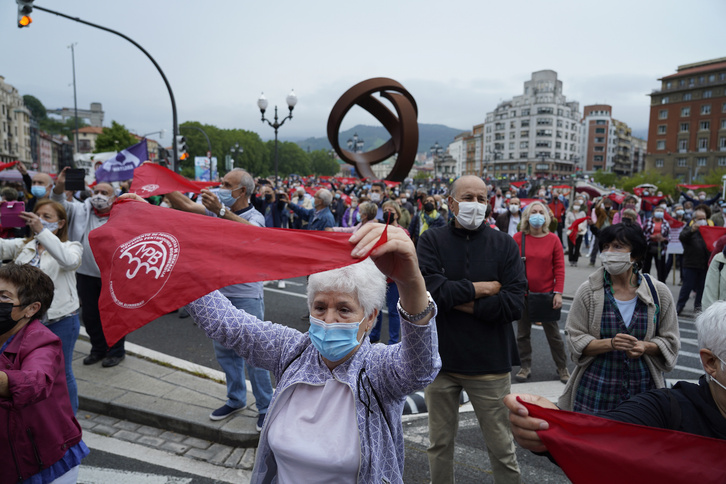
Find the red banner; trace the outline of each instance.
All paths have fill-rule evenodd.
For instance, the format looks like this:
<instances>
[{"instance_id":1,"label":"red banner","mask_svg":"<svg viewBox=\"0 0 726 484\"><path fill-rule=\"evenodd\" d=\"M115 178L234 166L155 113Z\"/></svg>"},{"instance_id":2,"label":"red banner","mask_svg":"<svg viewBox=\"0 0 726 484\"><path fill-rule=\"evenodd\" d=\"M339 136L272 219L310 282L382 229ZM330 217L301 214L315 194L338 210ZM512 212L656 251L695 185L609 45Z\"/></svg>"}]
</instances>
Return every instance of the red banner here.
<instances>
[{"instance_id":1,"label":"red banner","mask_svg":"<svg viewBox=\"0 0 726 484\"><path fill-rule=\"evenodd\" d=\"M156 195L163 195L175 191L196 193L200 193L202 188L219 185L219 182L210 182L192 181L162 166L151 163L143 163L134 170L134 176L130 191L144 198Z\"/></svg>"},{"instance_id":2,"label":"red banner","mask_svg":"<svg viewBox=\"0 0 726 484\"><path fill-rule=\"evenodd\" d=\"M20 161L16 160L15 161L4 163L0 163L0 171L1 171L16 165L20 163Z\"/></svg>"},{"instance_id":3,"label":"red banner","mask_svg":"<svg viewBox=\"0 0 726 484\"><path fill-rule=\"evenodd\" d=\"M587 220L587 217L583 217L578 219L577 219L570 225L568 229L571 232L568 236L570 242L574 245L577 239L578 233L579 224Z\"/></svg>"},{"instance_id":4,"label":"red banner","mask_svg":"<svg viewBox=\"0 0 726 484\"><path fill-rule=\"evenodd\" d=\"M104 333L110 346L127 334L151 321L216 289L233 284L292 278L346 266L361 260L351 257L350 234L320 231L264 228L156 206L143 202L121 200L113 206L108 223L90 232L89 241L101 273L102 287L99 305ZM376 247L387 239L385 231Z\"/></svg>"},{"instance_id":5,"label":"red banner","mask_svg":"<svg viewBox=\"0 0 726 484\"><path fill-rule=\"evenodd\" d=\"M719 185L692 185L680 184L679 187L682 187L691 190L697 190L710 188L719 187Z\"/></svg>"},{"instance_id":6,"label":"red banner","mask_svg":"<svg viewBox=\"0 0 726 484\"><path fill-rule=\"evenodd\" d=\"M709 251L709 252L713 250L716 242L721 236L726 235L726 227L710 226L701 226L699 230Z\"/></svg>"},{"instance_id":7,"label":"red banner","mask_svg":"<svg viewBox=\"0 0 726 484\"><path fill-rule=\"evenodd\" d=\"M354 184L358 181L356 178L350 177L341 177L337 179L343 184Z\"/></svg>"},{"instance_id":8,"label":"red banner","mask_svg":"<svg viewBox=\"0 0 726 484\"><path fill-rule=\"evenodd\" d=\"M531 416L549 422L549 429L536 432L551 454L573 484L597 484L630 483L636 482L666 484L722 484L726 482L726 468L723 464L723 457L726 452L726 441L675 431L619 422L585 414L559 410L547 409L519 400L527 409Z\"/></svg>"},{"instance_id":9,"label":"red banner","mask_svg":"<svg viewBox=\"0 0 726 484\"><path fill-rule=\"evenodd\" d=\"M625 195L615 193L611 193L606 197L618 204L622 204L625 198Z\"/></svg>"},{"instance_id":10,"label":"red banner","mask_svg":"<svg viewBox=\"0 0 726 484\"><path fill-rule=\"evenodd\" d=\"M679 228L684 226L686 222L682 222L677 220L667 213L665 213L664 216L665 219L668 223L671 228Z\"/></svg>"},{"instance_id":11,"label":"red banner","mask_svg":"<svg viewBox=\"0 0 726 484\"><path fill-rule=\"evenodd\" d=\"M519 188L523 186L523 185L527 183L527 181L515 181L510 183L510 186L515 186L513 187Z\"/></svg>"},{"instance_id":12,"label":"red banner","mask_svg":"<svg viewBox=\"0 0 726 484\"><path fill-rule=\"evenodd\" d=\"M523 208L533 202L537 201L541 201L540 199L532 198L520 198L520 203L522 208ZM541 202L546 206L548 205L545 202Z\"/></svg>"},{"instance_id":13,"label":"red banner","mask_svg":"<svg viewBox=\"0 0 726 484\"><path fill-rule=\"evenodd\" d=\"M395 181L383 180L383 182L387 187L392 188L397 186L401 184L401 182L399 181Z\"/></svg>"}]
</instances>

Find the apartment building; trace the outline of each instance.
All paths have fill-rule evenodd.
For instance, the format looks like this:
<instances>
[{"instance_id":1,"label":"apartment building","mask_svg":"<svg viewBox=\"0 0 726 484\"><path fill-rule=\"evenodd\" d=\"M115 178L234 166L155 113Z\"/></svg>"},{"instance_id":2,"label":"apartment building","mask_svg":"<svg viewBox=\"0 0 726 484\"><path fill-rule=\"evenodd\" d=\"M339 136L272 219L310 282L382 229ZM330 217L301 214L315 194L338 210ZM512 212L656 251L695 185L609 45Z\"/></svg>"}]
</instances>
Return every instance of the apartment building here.
<instances>
[{"instance_id":1,"label":"apartment building","mask_svg":"<svg viewBox=\"0 0 726 484\"><path fill-rule=\"evenodd\" d=\"M0 75L0 120L1 124L0 137L0 162L21 161L29 167L33 160L30 137L31 131L29 110L25 107L23 99L16 88L5 82L5 78Z\"/></svg>"},{"instance_id":2,"label":"apartment building","mask_svg":"<svg viewBox=\"0 0 726 484\"><path fill-rule=\"evenodd\" d=\"M522 178L526 176L565 176L574 174L580 158L581 115L578 102L567 100L556 72L551 70L533 72L531 79L525 82L523 93L499 104L494 111L487 113L484 129L483 176Z\"/></svg>"},{"instance_id":3,"label":"apartment building","mask_svg":"<svg viewBox=\"0 0 726 484\"><path fill-rule=\"evenodd\" d=\"M689 182L703 174L718 168L726 168L726 57L679 66L676 72L659 79L662 88L652 91L646 162L646 169L655 169Z\"/></svg>"}]
</instances>

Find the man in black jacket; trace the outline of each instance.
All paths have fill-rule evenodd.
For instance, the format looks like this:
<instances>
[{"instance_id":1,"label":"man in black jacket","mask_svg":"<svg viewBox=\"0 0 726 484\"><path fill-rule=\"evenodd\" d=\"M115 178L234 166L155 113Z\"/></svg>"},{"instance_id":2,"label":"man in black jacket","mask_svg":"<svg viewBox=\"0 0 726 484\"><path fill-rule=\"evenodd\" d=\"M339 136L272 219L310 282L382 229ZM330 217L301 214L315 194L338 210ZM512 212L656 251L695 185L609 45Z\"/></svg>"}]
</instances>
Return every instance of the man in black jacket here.
<instances>
[{"instance_id":1,"label":"man in black jacket","mask_svg":"<svg viewBox=\"0 0 726 484\"><path fill-rule=\"evenodd\" d=\"M429 419L430 445L428 453L432 483L453 482L454 440L457 428L460 392L465 389L477 414L486 443L496 483L520 483L520 475L512 436L507 419L507 410L501 401L509 392L512 365L519 365L516 341L511 322L520 317L527 282L517 245L509 235L492 229L485 224L487 189L483 181L476 176L464 176L453 183L448 203L456 218L447 226L429 229L421 235L417 248L419 263L428 289L438 306L437 324L442 370L425 392Z\"/></svg>"}]
</instances>

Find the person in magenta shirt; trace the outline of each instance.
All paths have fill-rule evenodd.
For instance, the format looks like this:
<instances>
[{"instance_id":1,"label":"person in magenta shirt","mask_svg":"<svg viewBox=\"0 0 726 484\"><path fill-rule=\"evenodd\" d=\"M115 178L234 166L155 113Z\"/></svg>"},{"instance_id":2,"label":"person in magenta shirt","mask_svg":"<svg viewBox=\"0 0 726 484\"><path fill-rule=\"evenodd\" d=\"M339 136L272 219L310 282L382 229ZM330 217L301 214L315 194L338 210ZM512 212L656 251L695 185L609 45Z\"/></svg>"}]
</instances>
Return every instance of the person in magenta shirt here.
<instances>
[{"instance_id":1,"label":"person in magenta shirt","mask_svg":"<svg viewBox=\"0 0 726 484\"><path fill-rule=\"evenodd\" d=\"M548 209L542 202L536 201L528 205L522 215L521 231L515 234L514 239L522 250L522 237L525 237L525 266L529 292L540 293L554 292L553 309L561 308L565 273L563 250L559 237L549 231L550 213ZM525 307L520 320L518 320L517 342L521 363L520 371L514 376L517 381L524 382L531 376L532 349L531 344L531 325L534 321L529 316L527 303L525 298ZM569 379L569 373L566 366L566 356L563 339L559 331L558 321L541 321L550 347L551 354L556 365L559 379L565 384Z\"/></svg>"}]
</instances>

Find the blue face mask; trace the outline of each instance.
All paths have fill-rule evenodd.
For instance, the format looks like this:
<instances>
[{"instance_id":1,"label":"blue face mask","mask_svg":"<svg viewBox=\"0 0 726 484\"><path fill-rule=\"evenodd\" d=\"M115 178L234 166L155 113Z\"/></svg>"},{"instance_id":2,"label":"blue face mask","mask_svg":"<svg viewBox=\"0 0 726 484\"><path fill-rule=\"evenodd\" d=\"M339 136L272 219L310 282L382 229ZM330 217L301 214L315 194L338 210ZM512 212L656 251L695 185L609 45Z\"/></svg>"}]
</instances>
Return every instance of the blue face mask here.
<instances>
[{"instance_id":1,"label":"blue face mask","mask_svg":"<svg viewBox=\"0 0 726 484\"><path fill-rule=\"evenodd\" d=\"M358 342L357 337L360 324L365 318L359 322L347 323L331 323L329 324L310 315L309 319L310 323L309 334L312 343L322 356L326 359L332 362L339 361L359 345L362 340Z\"/></svg>"},{"instance_id":2,"label":"blue face mask","mask_svg":"<svg viewBox=\"0 0 726 484\"><path fill-rule=\"evenodd\" d=\"M530 215L529 220L530 225L535 228L539 228L543 226L545 222L545 218L544 215L535 213L535 214Z\"/></svg>"},{"instance_id":3,"label":"blue face mask","mask_svg":"<svg viewBox=\"0 0 726 484\"><path fill-rule=\"evenodd\" d=\"M47 191L46 186L35 185L31 187L31 192L33 196L37 198L41 198L45 196Z\"/></svg>"},{"instance_id":4,"label":"blue face mask","mask_svg":"<svg viewBox=\"0 0 726 484\"><path fill-rule=\"evenodd\" d=\"M231 207L240 198L238 197L236 198L232 197L232 190L226 189L218 189L218 196L221 203L227 207Z\"/></svg>"}]
</instances>

